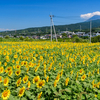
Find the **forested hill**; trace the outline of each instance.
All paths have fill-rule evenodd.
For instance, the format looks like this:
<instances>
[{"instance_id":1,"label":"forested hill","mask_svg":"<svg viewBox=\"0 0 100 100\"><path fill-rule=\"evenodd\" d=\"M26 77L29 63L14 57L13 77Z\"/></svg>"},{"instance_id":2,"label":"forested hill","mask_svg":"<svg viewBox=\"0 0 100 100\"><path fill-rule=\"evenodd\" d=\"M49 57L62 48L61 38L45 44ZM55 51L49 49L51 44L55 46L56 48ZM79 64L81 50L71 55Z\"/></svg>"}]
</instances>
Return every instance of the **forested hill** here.
<instances>
[{"instance_id":1,"label":"forested hill","mask_svg":"<svg viewBox=\"0 0 100 100\"><path fill-rule=\"evenodd\" d=\"M50 26L45 26L47 27L37 27L33 28L35 27L31 28L30 28L19 30L14 31L0 32L0 34L4 34L2 35L7 34L16 34L16 35L20 33L20 34L23 33L30 34L31 33L35 34L34 33L36 34L37 33L43 34L41 33L50 33ZM68 31L73 31L81 29L80 28L80 24L82 29L82 30L87 29L91 28L90 27L90 22L83 22L74 24L66 25L57 25L55 26L56 30L56 32L63 31L67 30L66 29L66 27ZM93 20L92 23L92 28L96 28L100 27L100 19L96 20Z\"/></svg>"}]
</instances>

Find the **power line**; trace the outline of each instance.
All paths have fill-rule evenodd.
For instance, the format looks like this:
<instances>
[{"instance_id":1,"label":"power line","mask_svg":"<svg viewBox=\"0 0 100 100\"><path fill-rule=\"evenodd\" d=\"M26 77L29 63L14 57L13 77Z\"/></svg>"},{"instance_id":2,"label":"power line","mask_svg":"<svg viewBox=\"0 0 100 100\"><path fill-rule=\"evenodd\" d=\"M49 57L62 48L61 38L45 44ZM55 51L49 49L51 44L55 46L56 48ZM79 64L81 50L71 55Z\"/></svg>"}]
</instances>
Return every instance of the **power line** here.
<instances>
[{"instance_id":1,"label":"power line","mask_svg":"<svg viewBox=\"0 0 100 100\"><path fill-rule=\"evenodd\" d=\"M72 18L75 17L73 18L77 17L76 18L80 16L55 16L54 14L54 17L59 18Z\"/></svg>"}]
</instances>

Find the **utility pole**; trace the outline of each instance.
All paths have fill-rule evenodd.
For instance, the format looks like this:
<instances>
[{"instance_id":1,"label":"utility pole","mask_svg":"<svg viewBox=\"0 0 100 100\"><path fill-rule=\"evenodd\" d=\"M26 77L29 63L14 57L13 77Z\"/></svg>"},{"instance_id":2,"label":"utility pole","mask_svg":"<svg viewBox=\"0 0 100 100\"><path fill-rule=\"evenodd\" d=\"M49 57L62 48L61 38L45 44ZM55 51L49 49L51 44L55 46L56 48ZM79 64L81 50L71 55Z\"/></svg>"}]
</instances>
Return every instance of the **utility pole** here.
<instances>
[{"instance_id":1,"label":"utility pole","mask_svg":"<svg viewBox=\"0 0 100 100\"><path fill-rule=\"evenodd\" d=\"M90 44L91 42L91 19L90 21Z\"/></svg>"},{"instance_id":2,"label":"utility pole","mask_svg":"<svg viewBox=\"0 0 100 100\"><path fill-rule=\"evenodd\" d=\"M50 15L51 23L51 43L52 41L52 15Z\"/></svg>"},{"instance_id":3,"label":"utility pole","mask_svg":"<svg viewBox=\"0 0 100 100\"><path fill-rule=\"evenodd\" d=\"M57 43L57 37L54 25L52 17L55 17L52 15L50 15L51 23L51 42L52 40L52 24L53 26L54 31L56 40Z\"/></svg>"}]
</instances>

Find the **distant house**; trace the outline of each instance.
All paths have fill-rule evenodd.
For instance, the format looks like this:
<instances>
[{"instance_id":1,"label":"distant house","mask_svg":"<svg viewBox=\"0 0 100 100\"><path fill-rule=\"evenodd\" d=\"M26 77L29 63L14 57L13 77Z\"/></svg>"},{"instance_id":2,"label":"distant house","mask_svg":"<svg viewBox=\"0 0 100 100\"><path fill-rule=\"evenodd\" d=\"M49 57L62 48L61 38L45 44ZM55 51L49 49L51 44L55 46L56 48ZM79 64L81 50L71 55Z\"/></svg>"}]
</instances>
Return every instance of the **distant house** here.
<instances>
[{"instance_id":1,"label":"distant house","mask_svg":"<svg viewBox=\"0 0 100 100\"><path fill-rule=\"evenodd\" d=\"M0 35L1 38L4 38L2 37L4 36Z\"/></svg>"},{"instance_id":2,"label":"distant house","mask_svg":"<svg viewBox=\"0 0 100 100\"><path fill-rule=\"evenodd\" d=\"M40 37L36 35L35 36L34 34L32 38L36 39L40 39Z\"/></svg>"},{"instance_id":3,"label":"distant house","mask_svg":"<svg viewBox=\"0 0 100 100\"><path fill-rule=\"evenodd\" d=\"M84 36L85 34L85 32L76 32L75 34L79 36Z\"/></svg>"},{"instance_id":4,"label":"distant house","mask_svg":"<svg viewBox=\"0 0 100 100\"><path fill-rule=\"evenodd\" d=\"M57 38L62 38L62 35L58 35L57 33Z\"/></svg>"},{"instance_id":5,"label":"distant house","mask_svg":"<svg viewBox=\"0 0 100 100\"><path fill-rule=\"evenodd\" d=\"M98 36L100 35L100 33L96 32L98 33L93 33L93 37Z\"/></svg>"},{"instance_id":6,"label":"distant house","mask_svg":"<svg viewBox=\"0 0 100 100\"><path fill-rule=\"evenodd\" d=\"M100 33L96 33L96 36L100 35Z\"/></svg>"},{"instance_id":7,"label":"distant house","mask_svg":"<svg viewBox=\"0 0 100 100\"><path fill-rule=\"evenodd\" d=\"M66 33L68 35L74 35L75 33L74 32L66 31L61 31L61 33L59 34Z\"/></svg>"},{"instance_id":8,"label":"distant house","mask_svg":"<svg viewBox=\"0 0 100 100\"><path fill-rule=\"evenodd\" d=\"M48 39L44 36L40 36L40 39Z\"/></svg>"}]
</instances>

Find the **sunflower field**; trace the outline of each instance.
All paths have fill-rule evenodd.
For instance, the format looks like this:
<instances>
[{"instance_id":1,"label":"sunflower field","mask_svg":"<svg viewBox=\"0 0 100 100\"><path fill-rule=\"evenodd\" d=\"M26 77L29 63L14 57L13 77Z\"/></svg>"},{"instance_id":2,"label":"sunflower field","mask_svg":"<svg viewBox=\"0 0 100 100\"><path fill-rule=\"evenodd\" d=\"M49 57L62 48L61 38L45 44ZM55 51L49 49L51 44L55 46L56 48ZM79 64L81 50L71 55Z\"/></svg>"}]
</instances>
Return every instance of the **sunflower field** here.
<instances>
[{"instance_id":1,"label":"sunflower field","mask_svg":"<svg viewBox=\"0 0 100 100\"><path fill-rule=\"evenodd\" d=\"M75 43L55 42L1 42L0 45L0 100L100 100L100 43Z\"/></svg>"}]
</instances>

